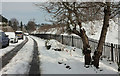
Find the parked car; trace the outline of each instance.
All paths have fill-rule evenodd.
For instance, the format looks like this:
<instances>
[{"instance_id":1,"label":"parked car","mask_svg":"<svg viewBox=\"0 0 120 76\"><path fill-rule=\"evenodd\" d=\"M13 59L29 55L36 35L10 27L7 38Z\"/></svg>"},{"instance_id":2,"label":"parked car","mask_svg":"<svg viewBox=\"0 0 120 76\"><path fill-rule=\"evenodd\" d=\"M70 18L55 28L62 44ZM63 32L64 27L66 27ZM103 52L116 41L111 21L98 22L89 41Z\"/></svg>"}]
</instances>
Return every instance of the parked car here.
<instances>
[{"instance_id":1,"label":"parked car","mask_svg":"<svg viewBox=\"0 0 120 76\"><path fill-rule=\"evenodd\" d=\"M8 35L4 34L6 33L1 30L0 31L0 48L7 46L9 46L9 40Z\"/></svg>"},{"instance_id":2,"label":"parked car","mask_svg":"<svg viewBox=\"0 0 120 76\"><path fill-rule=\"evenodd\" d=\"M23 32L21 31L16 31L15 34L18 38L19 39L23 39Z\"/></svg>"},{"instance_id":3,"label":"parked car","mask_svg":"<svg viewBox=\"0 0 120 76\"><path fill-rule=\"evenodd\" d=\"M24 33L24 35L29 36L29 33Z\"/></svg>"},{"instance_id":4,"label":"parked car","mask_svg":"<svg viewBox=\"0 0 120 76\"><path fill-rule=\"evenodd\" d=\"M17 43L18 42L18 38L15 34L15 32L5 32L6 35L8 35L11 43Z\"/></svg>"}]
</instances>

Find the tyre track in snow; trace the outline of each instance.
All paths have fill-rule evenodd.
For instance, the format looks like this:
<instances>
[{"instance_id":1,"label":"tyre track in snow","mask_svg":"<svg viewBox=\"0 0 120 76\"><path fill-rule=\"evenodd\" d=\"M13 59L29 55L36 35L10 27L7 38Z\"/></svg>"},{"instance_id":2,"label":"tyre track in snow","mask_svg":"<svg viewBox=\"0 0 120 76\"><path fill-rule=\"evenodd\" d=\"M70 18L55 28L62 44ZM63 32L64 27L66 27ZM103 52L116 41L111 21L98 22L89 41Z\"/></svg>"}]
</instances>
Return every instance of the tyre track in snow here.
<instances>
[{"instance_id":1,"label":"tyre track in snow","mask_svg":"<svg viewBox=\"0 0 120 76\"><path fill-rule=\"evenodd\" d=\"M17 53L28 41L28 40L27 36L26 38L22 43L18 45L13 49L0 58L0 62L1 60L0 65L0 70L10 62L10 61Z\"/></svg>"},{"instance_id":2,"label":"tyre track in snow","mask_svg":"<svg viewBox=\"0 0 120 76\"><path fill-rule=\"evenodd\" d=\"M31 66L29 72L29 76L38 75L40 75L40 70L39 65L40 67L39 63L40 63L39 59L38 46L37 42L32 38L34 42L34 49L33 54L33 58L30 64Z\"/></svg>"}]
</instances>

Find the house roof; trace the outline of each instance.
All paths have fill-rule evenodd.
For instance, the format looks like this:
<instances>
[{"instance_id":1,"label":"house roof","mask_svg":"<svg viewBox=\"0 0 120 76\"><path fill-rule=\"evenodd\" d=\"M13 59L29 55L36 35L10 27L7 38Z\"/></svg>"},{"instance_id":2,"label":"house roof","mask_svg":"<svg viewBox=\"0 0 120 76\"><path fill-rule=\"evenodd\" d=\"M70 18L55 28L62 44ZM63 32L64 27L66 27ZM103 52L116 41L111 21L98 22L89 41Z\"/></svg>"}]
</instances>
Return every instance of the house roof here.
<instances>
[{"instance_id":1,"label":"house roof","mask_svg":"<svg viewBox=\"0 0 120 76\"><path fill-rule=\"evenodd\" d=\"M7 18L6 18L1 15L0 16L0 22L8 22Z\"/></svg>"}]
</instances>

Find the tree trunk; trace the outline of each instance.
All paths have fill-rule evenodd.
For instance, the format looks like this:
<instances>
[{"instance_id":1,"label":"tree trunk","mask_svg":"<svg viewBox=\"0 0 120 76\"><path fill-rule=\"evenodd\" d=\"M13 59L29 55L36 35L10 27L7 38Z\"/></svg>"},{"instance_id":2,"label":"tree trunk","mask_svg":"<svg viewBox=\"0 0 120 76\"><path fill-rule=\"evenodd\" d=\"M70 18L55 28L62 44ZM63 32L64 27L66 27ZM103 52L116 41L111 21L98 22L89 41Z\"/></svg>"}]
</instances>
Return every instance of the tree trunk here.
<instances>
[{"instance_id":1,"label":"tree trunk","mask_svg":"<svg viewBox=\"0 0 120 76\"><path fill-rule=\"evenodd\" d=\"M85 58L85 65L90 65L91 61L91 53L90 55L91 51L88 38L86 34L84 29L80 29L81 34L80 38L81 36L83 43L83 53L85 56L84 60Z\"/></svg>"},{"instance_id":2,"label":"tree trunk","mask_svg":"<svg viewBox=\"0 0 120 76\"><path fill-rule=\"evenodd\" d=\"M76 11L72 11L75 13L76 17L79 27L80 31L76 30L76 23L75 25L74 22L72 20L71 13L69 13L68 19L70 20L71 24L74 24L74 26L73 30L71 30L72 32L73 33L81 37L83 44L83 53L85 56L84 55L85 59L84 57L85 63L85 65L90 65L91 63L91 56L90 52L91 54L90 44L89 46L89 41L84 28L82 29L81 21L80 21L78 13Z\"/></svg>"},{"instance_id":3,"label":"tree trunk","mask_svg":"<svg viewBox=\"0 0 120 76\"><path fill-rule=\"evenodd\" d=\"M81 29L82 26L80 22L79 24L80 28L80 32L75 29L73 29L73 33L75 33L75 34L80 36L82 40L83 44L83 53L85 56L84 55L85 59L84 57L85 61L85 65L90 65L91 63L91 53L90 55L91 51L88 38L84 29Z\"/></svg>"},{"instance_id":4,"label":"tree trunk","mask_svg":"<svg viewBox=\"0 0 120 76\"><path fill-rule=\"evenodd\" d=\"M80 35L79 36L81 37L83 44L83 53L85 56L84 55L85 65L90 65L91 63L91 49L89 44L88 35L87 37L86 32L84 28L82 30L81 20L80 22L79 16L75 10L74 12L76 16L77 20L80 30Z\"/></svg>"},{"instance_id":5,"label":"tree trunk","mask_svg":"<svg viewBox=\"0 0 120 76\"><path fill-rule=\"evenodd\" d=\"M94 52L93 61L94 59L93 63L96 68L99 68L99 59L102 54L103 49L103 45L104 45L107 32L107 28L109 27L109 23L110 13L110 2L106 2L106 7L104 7L104 18L103 25L100 38L97 48L98 49Z\"/></svg>"}]
</instances>

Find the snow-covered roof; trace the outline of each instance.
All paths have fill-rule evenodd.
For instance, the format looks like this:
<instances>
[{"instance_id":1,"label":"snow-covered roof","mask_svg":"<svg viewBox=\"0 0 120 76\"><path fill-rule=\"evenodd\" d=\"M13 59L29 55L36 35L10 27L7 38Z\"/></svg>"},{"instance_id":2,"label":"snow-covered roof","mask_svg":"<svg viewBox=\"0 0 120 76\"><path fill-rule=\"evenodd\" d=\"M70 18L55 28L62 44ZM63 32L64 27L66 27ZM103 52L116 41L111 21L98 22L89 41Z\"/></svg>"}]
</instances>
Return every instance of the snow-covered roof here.
<instances>
[{"instance_id":1,"label":"snow-covered roof","mask_svg":"<svg viewBox=\"0 0 120 76\"><path fill-rule=\"evenodd\" d=\"M9 35L9 38L15 38L15 33L13 32L5 32L6 35Z\"/></svg>"}]
</instances>

